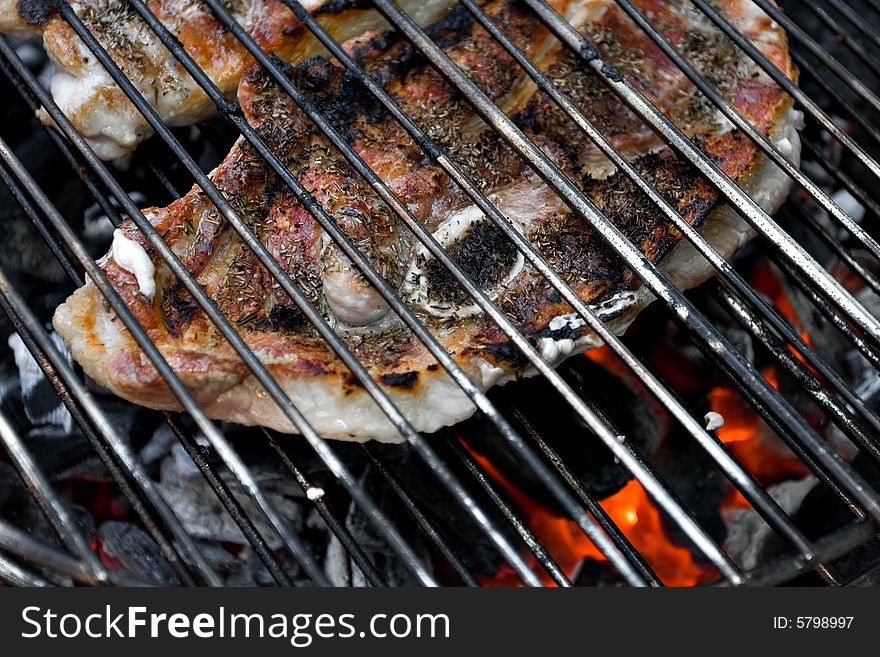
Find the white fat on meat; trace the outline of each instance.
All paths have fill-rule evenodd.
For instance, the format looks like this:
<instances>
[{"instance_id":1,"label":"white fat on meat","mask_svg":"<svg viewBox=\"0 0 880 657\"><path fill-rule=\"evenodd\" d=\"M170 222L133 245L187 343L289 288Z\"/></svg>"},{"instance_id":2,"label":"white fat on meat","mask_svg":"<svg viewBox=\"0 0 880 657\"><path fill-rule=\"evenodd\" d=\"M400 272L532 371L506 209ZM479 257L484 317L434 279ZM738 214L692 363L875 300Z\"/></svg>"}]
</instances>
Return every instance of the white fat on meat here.
<instances>
[{"instance_id":1,"label":"white fat on meat","mask_svg":"<svg viewBox=\"0 0 880 657\"><path fill-rule=\"evenodd\" d=\"M111 249L111 257L118 266L136 277L140 293L152 301L156 291L155 276L155 268L145 249L138 243L125 237L120 229L115 229Z\"/></svg>"},{"instance_id":2,"label":"white fat on meat","mask_svg":"<svg viewBox=\"0 0 880 657\"><path fill-rule=\"evenodd\" d=\"M355 268L347 257L339 253L335 247L329 247L325 253L325 260L323 274L323 291L328 305L336 318L348 326L361 327L376 323L388 313L389 308L386 302Z\"/></svg>"}]
</instances>

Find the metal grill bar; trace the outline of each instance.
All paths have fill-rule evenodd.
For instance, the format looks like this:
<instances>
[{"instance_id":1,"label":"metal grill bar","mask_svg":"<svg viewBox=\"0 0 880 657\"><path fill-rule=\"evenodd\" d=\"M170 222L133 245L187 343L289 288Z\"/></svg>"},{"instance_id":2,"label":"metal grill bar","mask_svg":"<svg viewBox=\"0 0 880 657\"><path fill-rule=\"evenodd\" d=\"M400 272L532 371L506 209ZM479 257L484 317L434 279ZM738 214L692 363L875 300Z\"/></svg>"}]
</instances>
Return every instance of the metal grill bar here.
<instances>
[{"instance_id":1,"label":"metal grill bar","mask_svg":"<svg viewBox=\"0 0 880 657\"><path fill-rule=\"evenodd\" d=\"M791 35L863 100L875 110L880 112L880 98L827 51L823 48L799 26L766 0L753 0L761 9L786 29L787 32ZM810 1L806 0L807 7L812 7Z\"/></svg>"},{"instance_id":2,"label":"metal grill bar","mask_svg":"<svg viewBox=\"0 0 880 657\"><path fill-rule=\"evenodd\" d=\"M838 183L848 191L876 217L880 217L880 205L876 202L859 186L847 175L832 165L822 153L820 148L807 138L802 137L802 144L809 153L811 159L815 162Z\"/></svg>"},{"instance_id":3,"label":"metal grill bar","mask_svg":"<svg viewBox=\"0 0 880 657\"><path fill-rule=\"evenodd\" d=\"M860 32L871 40L876 46L880 47L880 34L864 17L860 16L844 1L838 0L839 1L829 3L832 8L839 13L853 26Z\"/></svg>"},{"instance_id":4,"label":"metal grill bar","mask_svg":"<svg viewBox=\"0 0 880 657\"><path fill-rule=\"evenodd\" d=\"M776 84L792 97L809 116L815 120L837 141L852 154L876 177L880 180L880 165L860 146L852 138L839 128L829 116L810 98L790 80L762 53L720 13L704 0L690 0L701 11L742 50L771 77Z\"/></svg>"},{"instance_id":5,"label":"metal grill bar","mask_svg":"<svg viewBox=\"0 0 880 657\"><path fill-rule=\"evenodd\" d=\"M14 586L25 587L46 587L53 585L45 579L37 575L30 573L14 562L0 554L0 580L8 582Z\"/></svg>"},{"instance_id":6,"label":"metal grill bar","mask_svg":"<svg viewBox=\"0 0 880 657\"><path fill-rule=\"evenodd\" d=\"M778 362L798 381L816 403L837 426L876 463L880 465L880 446L876 443L877 433L871 431L859 423L854 423L847 413L829 393L826 387L815 377L807 366L791 353L783 341L767 330L753 313L735 297L718 284L716 288L720 298L738 322L768 348Z\"/></svg>"},{"instance_id":7,"label":"metal grill bar","mask_svg":"<svg viewBox=\"0 0 880 657\"><path fill-rule=\"evenodd\" d=\"M166 413L166 421L188 454L194 461L226 510L278 583L286 585L292 584L290 578L271 553L265 541L226 485L203 456L191 434ZM81 166L69 143L54 130L46 131L71 164L80 172L80 176L115 227L122 221L115 208L98 188L97 184ZM0 168L0 173L39 230L41 235L56 256L63 251L59 243L38 217L38 213L20 193L4 172L5 168ZM320 508L319 512L325 520L333 523L328 525L369 577L370 566L359 561L364 557L347 530L331 516L326 516ZM40 103L34 101L30 95L28 86L23 82L18 87L34 111L40 107ZM77 271L68 270L68 274L77 286L82 286L83 280ZM14 58L5 41L0 38L0 47L7 59ZM10 76L15 76L15 72L8 67L4 59L0 57L0 67ZM165 182L168 178L156 168L151 167Z\"/></svg>"},{"instance_id":8,"label":"metal grill bar","mask_svg":"<svg viewBox=\"0 0 880 657\"><path fill-rule=\"evenodd\" d=\"M481 471L478 465L474 459L461 444L454 440L449 440L448 444L452 452L461 460L483 489L501 511L529 549L535 556L539 563L557 585L561 587L570 587L572 583L557 563L523 521L518 518L512 508L504 499L485 473ZM648 583L655 586L662 586L661 582L656 578L652 581L646 577Z\"/></svg>"},{"instance_id":9,"label":"metal grill bar","mask_svg":"<svg viewBox=\"0 0 880 657\"><path fill-rule=\"evenodd\" d=\"M860 280L877 293L880 293L880 279L855 258L837 237L806 210L800 206L795 206L795 210L789 210L784 213L793 221L797 220L808 226L835 254L839 258L858 276Z\"/></svg>"},{"instance_id":10,"label":"metal grill bar","mask_svg":"<svg viewBox=\"0 0 880 657\"><path fill-rule=\"evenodd\" d=\"M876 368L880 367L880 353L871 345L865 342L860 335L855 333L847 323L838 316L824 298L817 294L792 266L783 260L771 255L770 258L776 265L782 269L797 286L810 300L813 304L862 355Z\"/></svg>"},{"instance_id":11,"label":"metal grill bar","mask_svg":"<svg viewBox=\"0 0 880 657\"><path fill-rule=\"evenodd\" d=\"M312 579L320 584L326 581L322 573L296 537L287 529L277 512L270 505L249 474L239 472L246 468L219 432L201 410L154 345L121 298L89 256L84 247L4 142L0 141L0 156L22 184L85 269L135 339L148 356L157 356L156 360L151 360L158 371L170 375L166 381L204 433L212 442L226 462L232 471L246 476L240 478L244 487L265 511L280 535ZM119 445L115 450L124 450L125 466L140 479L139 483L148 492L153 490L152 482L103 417L100 410L70 369L50 344L40 344L41 349L51 358L54 354L62 362L52 364L65 375L65 383L73 391L77 401L93 408L89 413L90 418L99 418ZM190 539L168 508L159 512L168 516L167 522L191 544ZM28 331L39 341L48 341L42 329L32 317L34 326L28 326ZM16 299L14 291L6 287L7 298ZM219 585L219 579L212 573L207 579ZM73 130L74 140L79 138ZM211 572L205 564L204 571ZM124 191L119 195L125 197Z\"/></svg>"},{"instance_id":12,"label":"metal grill bar","mask_svg":"<svg viewBox=\"0 0 880 657\"><path fill-rule=\"evenodd\" d=\"M32 90L37 90L35 91L39 96L41 92L38 88L35 80L30 76L26 70L21 70L20 63L16 60L14 53L11 56L13 62L19 64L19 72ZM46 101L51 108L51 101L47 100L44 92L42 94L41 102ZM345 537L340 537L344 544L348 542L343 538ZM0 46L2 46L3 42L0 38ZM56 112L58 108L54 108ZM66 143L65 141L61 143ZM60 114L60 112L57 113Z\"/></svg>"},{"instance_id":13,"label":"metal grill bar","mask_svg":"<svg viewBox=\"0 0 880 657\"><path fill-rule=\"evenodd\" d=\"M374 80L367 75L361 68L300 4L291 0L284 0L286 4L306 26L347 70L374 95L407 131L419 147L454 180L471 199L516 246L519 251L553 286L581 317L633 370L655 394L660 395L678 418L692 431L703 432L702 427L694 421L688 413L680 409L674 399L628 351L619 340L543 259L449 157L440 150L436 145ZM283 87L290 84L283 76L273 72L274 65L258 47L250 50ZM631 546L619 532L610 532L611 540L626 554L632 554Z\"/></svg>"},{"instance_id":14,"label":"metal grill bar","mask_svg":"<svg viewBox=\"0 0 880 657\"><path fill-rule=\"evenodd\" d=\"M595 48L560 15L543 0L525 0L549 29L571 50L580 56L601 81L673 149L695 167L703 176L753 228L772 242L777 250L802 271L823 295L844 311L872 342L880 343L880 322L869 313L798 244L786 233L716 165L712 162L660 111L605 59L599 55ZM532 144L531 153L536 159L545 161L546 172L559 180L553 184L572 194L572 201L583 203L578 197L576 188L556 167L546 168L551 164ZM654 293L655 282L642 279ZM642 255L630 245L631 257ZM661 277L658 287L669 286ZM642 256L643 265L650 265ZM375 0L384 4L389 0Z\"/></svg>"},{"instance_id":15,"label":"metal grill bar","mask_svg":"<svg viewBox=\"0 0 880 657\"><path fill-rule=\"evenodd\" d=\"M857 547L877 538L876 530L870 523L858 520L816 542L817 557L825 561L832 561L841 557ZM781 559L757 569L748 574L745 585L754 587L765 586L777 586L793 579L802 574L811 565L799 558ZM722 582L719 586L726 585Z\"/></svg>"},{"instance_id":16,"label":"metal grill bar","mask_svg":"<svg viewBox=\"0 0 880 657\"><path fill-rule=\"evenodd\" d=\"M323 497L313 501L315 506L322 519L338 539L371 585L376 586L382 586L382 577L345 527L330 511L326 502ZM262 432L266 437L270 445L280 457L285 466L292 473L308 499L308 490L313 487L308 481L304 473L278 443L276 439L263 428Z\"/></svg>"},{"instance_id":17,"label":"metal grill bar","mask_svg":"<svg viewBox=\"0 0 880 657\"><path fill-rule=\"evenodd\" d=\"M34 565L46 568L53 572L82 584L91 585L98 583L92 570L89 566L66 553L59 550L34 538L30 535L0 520L0 549L12 554ZM106 582L116 586L149 586L149 584L120 571L106 571ZM2 565L0 565L0 579L3 579Z\"/></svg>"},{"instance_id":18,"label":"metal grill bar","mask_svg":"<svg viewBox=\"0 0 880 657\"><path fill-rule=\"evenodd\" d=\"M860 226L794 164L790 158L782 153L775 144L762 134L729 102L724 99L718 91L669 41L656 27L651 24L640 10L628 0L615 0L616 3L663 52L716 108L720 111L794 181L799 185L868 249L875 257L880 258L880 244Z\"/></svg>"},{"instance_id":19,"label":"metal grill bar","mask_svg":"<svg viewBox=\"0 0 880 657\"><path fill-rule=\"evenodd\" d=\"M832 86L827 80L829 72L821 65L815 67L808 63L805 58L793 50L792 58L802 75L808 76L810 81L818 86L826 94L830 97L843 112L845 116L851 119L865 134L869 138L874 141L875 145L880 145L880 131L872 123L865 114L844 98L843 94ZM810 120L816 121L809 116Z\"/></svg>"},{"instance_id":20,"label":"metal grill bar","mask_svg":"<svg viewBox=\"0 0 880 657\"><path fill-rule=\"evenodd\" d=\"M386 466L373 446L365 444L361 447L373 464L402 502L408 512L418 525L423 533L428 537L460 578L467 586L474 587L479 586L478 582L442 536L434 525L421 510L395 474Z\"/></svg>"},{"instance_id":21,"label":"metal grill bar","mask_svg":"<svg viewBox=\"0 0 880 657\"><path fill-rule=\"evenodd\" d=\"M819 6L815 0L805 0L804 4L831 30L836 34L838 39L843 43L867 66L876 74L880 75L880 61L875 57L866 51L864 47L851 37L847 30L840 25L825 9Z\"/></svg>"},{"instance_id":22,"label":"metal grill bar","mask_svg":"<svg viewBox=\"0 0 880 657\"><path fill-rule=\"evenodd\" d=\"M400 117L401 112L399 110L387 96L381 88L376 86L368 77L364 76L360 68L351 62L349 57L333 41L302 8L295 3L289 2L288 5L296 12L298 17L304 22L311 31L317 35L322 42L339 60L345 64L349 71L354 72L363 83L368 86L371 92L385 104L413 136L416 141L424 148L429 155L436 153L436 147L422 134L414 126L408 125L408 118L404 115ZM613 341L609 340L609 344L613 347L615 346ZM783 323L781 324L790 331L790 327ZM251 49L252 54L258 55L259 53ZM475 198L473 194L471 198L479 202L479 198ZM560 287L553 281L556 288L561 291ZM495 219L491 212L488 216ZM577 307L577 302L573 302L573 306ZM637 374L640 374L638 370L635 370ZM435 158L439 161L441 158Z\"/></svg>"},{"instance_id":23,"label":"metal grill bar","mask_svg":"<svg viewBox=\"0 0 880 657\"><path fill-rule=\"evenodd\" d=\"M562 94L494 24L484 11L472 0L461 0L480 22L515 58L517 62L536 82L541 90L548 94L590 138L609 159L635 183L713 266L725 284L747 299L769 319L772 326L796 347L812 366L816 367L865 419L880 432L880 419L869 409L855 399L848 387L833 371L830 366L818 357L791 327L767 302L759 296L707 241L703 239L659 193L587 119L566 96ZM848 413L843 412L841 416L849 425L852 421ZM837 207L827 196L815 188L833 207ZM852 224L861 230L853 220L847 217ZM788 159L782 158L794 168ZM753 131L753 127L742 119ZM800 177L804 176L795 168Z\"/></svg>"}]
</instances>

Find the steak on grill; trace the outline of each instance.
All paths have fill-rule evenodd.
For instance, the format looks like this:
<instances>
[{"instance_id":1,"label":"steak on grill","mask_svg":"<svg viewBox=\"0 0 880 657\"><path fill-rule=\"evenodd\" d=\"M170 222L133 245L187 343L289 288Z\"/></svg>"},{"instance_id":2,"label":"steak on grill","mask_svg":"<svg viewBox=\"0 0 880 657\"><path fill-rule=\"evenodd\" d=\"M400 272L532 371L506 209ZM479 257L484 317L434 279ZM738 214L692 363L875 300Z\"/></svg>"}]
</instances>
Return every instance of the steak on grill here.
<instances>
[{"instance_id":1,"label":"steak on grill","mask_svg":"<svg viewBox=\"0 0 880 657\"><path fill-rule=\"evenodd\" d=\"M56 69L52 84L53 99L102 159L119 158L152 134L151 128L66 21L49 10L47 0L0 0L0 32L23 33L42 33L46 50ZM165 122L171 126L184 126L212 116L216 110L212 103L129 4L128 0L71 0L71 7ZM147 5L223 92L234 97L242 73L254 62L244 47L228 32L205 4L197 0L148 0ZM289 61L298 61L320 50L316 42L280 0L226 0L223 5L262 47ZM337 38L346 39L387 24L375 11L363 9L357 0L302 0L302 4ZM422 23L432 22L452 0L411 0L401 3ZM52 121L44 111L39 116L46 124Z\"/></svg>"},{"instance_id":2,"label":"steak on grill","mask_svg":"<svg viewBox=\"0 0 880 657\"><path fill-rule=\"evenodd\" d=\"M444 174L338 63L317 56L288 69L288 73L462 266L553 364L598 343L550 286ZM652 298L585 222L570 211L409 44L391 32L369 32L345 46L419 124L468 171L501 210L578 293L620 332ZM470 416L475 408L248 144L242 138L210 177L419 431L432 431ZM373 264L397 289L476 383L484 389L531 373L523 356L416 241L260 67L245 74L238 95L248 120ZM199 189L165 208L148 208L146 215L319 432L333 439L398 441L401 437ZM459 7L430 28L430 35L581 188L585 194L680 287L692 286L710 276L710 268L624 176L616 172L568 119L525 78L502 48ZM749 230L688 165L682 162L516 2L497 0L486 5L494 20L565 90L691 223L726 256L751 237ZM765 209L773 211L787 193L787 179L717 113L611 1L557 2L553 3ZM294 430L168 269L150 252L156 268L156 295L144 296L137 277L109 256L101 266L171 364L213 418ZM795 159L799 158L798 119L788 97L683 1L638 0L637 4L736 106ZM56 310L54 324L88 374L123 397L154 408L173 409L178 405L158 374L106 307L94 285L85 285ZM784 32L747 0L725 0L721 8L783 70L795 78ZM147 244L128 220L122 230L129 240Z\"/></svg>"}]
</instances>

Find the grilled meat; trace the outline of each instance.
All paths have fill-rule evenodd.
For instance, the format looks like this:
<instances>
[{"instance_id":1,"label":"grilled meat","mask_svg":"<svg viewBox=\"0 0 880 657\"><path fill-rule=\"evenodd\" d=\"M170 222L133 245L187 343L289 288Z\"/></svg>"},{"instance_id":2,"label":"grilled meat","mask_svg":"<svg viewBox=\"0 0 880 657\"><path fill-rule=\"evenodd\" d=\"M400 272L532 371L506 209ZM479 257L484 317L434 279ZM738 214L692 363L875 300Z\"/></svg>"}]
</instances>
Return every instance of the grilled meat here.
<instances>
[{"instance_id":1,"label":"grilled meat","mask_svg":"<svg viewBox=\"0 0 880 657\"><path fill-rule=\"evenodd\" d=\"M152 134L151 128L66 21L47 9L43 0L0 0L0 31L21 33L41 31L47 51L57 70L52 83L52 97L101 158L110 160L123 155ZM161 117L170 126L186 126L215 114L215 106L125 0L71 0L71 7ZM232 34L225 30L206 5L198 0L149 0L148 6L223 92L233 97L243 72L254 63L252 58ZM263 48L289 61L297 61L319 51L319 45L280 0L230 0L223 5ZM357 0L305 0L301 2L337 37L343 40L387 24L375 12L361 8ZM403 4L422 22L431 22L450 4L451 0L408 1ZM46 112L40 112L41 120L51 122Z\"/></svg>"},{"instance_id":2,"label":"grilled meat","mask_svg":"<svg viewBox=\"0 0 880 657\"><path fill-rule=\"evenodd\" d=\"M470 275L553 363L598 344L548 283L530 267L504 237L336 62L315 57L287 70L289 74ZM480 122L468 104L407 43L392 33L374 32L347 43L348 48L416 121L473 176L494 202L587 303L620 331L652 298L582 219L572 214L495 133ZM530 373L521 354L407 231L260 67L245 74L238 95L248 120L425 322L466 371L483 389ZM211 178L417 428L430 432L470 416L475 408L371 288L249 145L241 139ZM145 213L319 432L336 439L397 441L400 436L200 191L195 189L172 205ZM709 277L709 267L626 178L614 170L569 120L524 77L501 47L460 9L430 27L431 37L543 148L598 207L682 288ZM486 7L499 25L571 96L679 211L727 256L751 237L748 229L688 164L682 162L515 2L497 0ZM763 207L773 211L787 193L786 178L708 104L651 42L609 1L557 2L557 7ZM155 296L145 296L136 276L109 257L103 269L183 380L214 418L294 430L167 268L151 253L157 271ZM638 0L637 4L758 128L798 159L797 117L785 95L683 1ZM57 310L54 324L88 374L123 397L154 408L178 408L174 399L147 359L106 309L96 287L87 284ZM784 33L746 0L724 0L722 8L782 70L795 77ZM128 221L122 229L127 239L146 244Z\"/></svg>"}]
</instances>

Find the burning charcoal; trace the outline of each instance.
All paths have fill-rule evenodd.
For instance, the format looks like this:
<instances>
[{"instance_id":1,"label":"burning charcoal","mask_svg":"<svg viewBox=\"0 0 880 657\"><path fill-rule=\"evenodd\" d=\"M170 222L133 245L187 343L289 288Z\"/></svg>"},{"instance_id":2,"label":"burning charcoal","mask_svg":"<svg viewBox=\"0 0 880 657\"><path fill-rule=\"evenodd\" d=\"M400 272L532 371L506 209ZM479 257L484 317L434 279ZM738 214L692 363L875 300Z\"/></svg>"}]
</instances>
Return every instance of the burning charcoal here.
<instances>
[{"instance_id":1,"label":"burning charcoal","mask_svg":"<svg viewBox=\"0 0 880 657\"><path fill-rule=\"evenodd\" d=\"M726 533L726 528L720 513L722 503L729 490L728 482L714 462L690 435L681 430L672 432L662 450L658 450L652 460L652 464L662 480L666 482L684 505L713 539L720 542L724 540ZM682 533L680 527L663 514L663 525L670 539L682 546L692 547L691 542Z\"/></svg>"},{"instance_id":2,"label":"burning charcoal","mask_svg":"<svg viewBox=\"0 0 880 657\"><path fill-rule=\"evenodd\" d=\"M626 585L626 581L615 568L606 561L600 561L590 558L585 558L578 567L575 575L572 581L575 586L606 587L611 586L622 586Z\"/></svg>"},{"instance_id":3,"label":"burning charcoal","mask_svg":"<svg viewBox=\"0 0 880 657\"><path fill-rule=\"evenodd\" d=\"M392 471L402 483L403 487L461 560L470 572L480 575L492 576L496 574L500 559L496 546L459 503L451 500L448 491L436 478L420 458L411 450L402 450L396 446L376 447L375 452L388 469ZM510 541L516 545L519 541L518 536L498 509L488 497L457 455L450 449L447 440L456 440L452 430L437 435L431 444L440 458L475 499L497 529ZM397 518L408 529L404 535L410 541L414 535L422 540L420 532L412 523L395 495L378 472L368 470L366 479L384 501L384 508L393 518Z\"/></svg>"},{"instance_id":4,"label":"burning charcoal","mask_svg":"<svg viewBox=\"0 0 880 657\"><path fill-rule=\"evenodd\" d=\"M613 455L587 428L567 403L544 379L537 377L492 391L489 396L523 437L539 436L560 455L562 461L594 495L601 499L618 491L631 477L631 473L614 459ZM657 449L667 428L665 415L646 395L644 391L622 373L618 376L587 358L575 358L562 365L560 372L578 394L605 415L620 434L626 435L643 454L650 455ZM488 421L476 419L460 426L460 434L469 446L487 458L508 480L550 506L557 504L528 466L520 460Z\"/></svg>"},{"instance_id":5,"label":"burning charcoal","mask_svg":"<svg viewBox=\"0 0 880 657\"><path fill-rule=\"evenodd\" d=\"M100 526L97 533L105 560L109 560L111 565L117 565L135 576L148 581L163 585L180 584L173 568L162 554L160 548L150 536L132 524L114 521L107 521Z\"/></svg>"}]
</instances>

